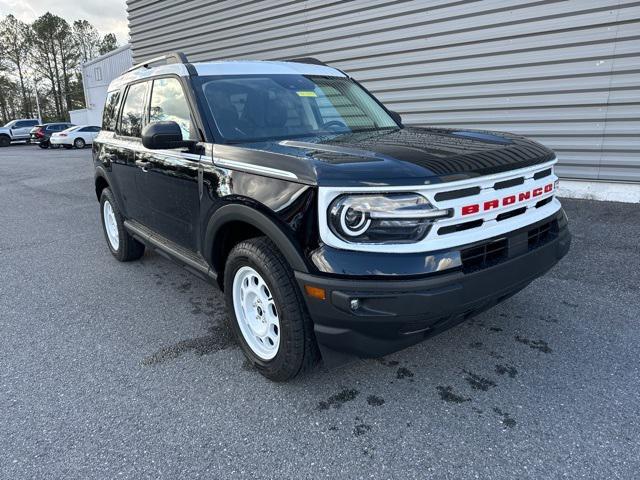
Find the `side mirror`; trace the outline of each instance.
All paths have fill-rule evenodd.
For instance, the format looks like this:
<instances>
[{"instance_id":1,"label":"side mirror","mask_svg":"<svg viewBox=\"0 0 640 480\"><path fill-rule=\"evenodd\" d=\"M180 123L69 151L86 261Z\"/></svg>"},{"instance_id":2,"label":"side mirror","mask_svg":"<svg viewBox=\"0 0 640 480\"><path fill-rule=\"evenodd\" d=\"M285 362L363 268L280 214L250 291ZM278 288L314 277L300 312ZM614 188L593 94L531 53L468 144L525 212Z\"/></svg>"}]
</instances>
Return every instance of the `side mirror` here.
<instances>
[{"instance_id":1,"label":"side mirror","mask_svg":"<svg viewBox=\"0 0 640 480\"><path fill-rule=\"evenodd\" d=\"M181 129L177 123L173 121L158 121L146 125L142 131L142 142L143 146L149 149L169 149L176 148L193 147L196 142L183 140Z\"/></svg>"},{"instance_id":2,"label":"side mirror","mask_svg":"<svg viewBox=\"0 0 640 480\"><path fill-rule=\"evenodd\" d=\"M400 125L402 125L402 119L399 113L389 110L388 112L394 121Z\"/></svg>"}]
</instances>

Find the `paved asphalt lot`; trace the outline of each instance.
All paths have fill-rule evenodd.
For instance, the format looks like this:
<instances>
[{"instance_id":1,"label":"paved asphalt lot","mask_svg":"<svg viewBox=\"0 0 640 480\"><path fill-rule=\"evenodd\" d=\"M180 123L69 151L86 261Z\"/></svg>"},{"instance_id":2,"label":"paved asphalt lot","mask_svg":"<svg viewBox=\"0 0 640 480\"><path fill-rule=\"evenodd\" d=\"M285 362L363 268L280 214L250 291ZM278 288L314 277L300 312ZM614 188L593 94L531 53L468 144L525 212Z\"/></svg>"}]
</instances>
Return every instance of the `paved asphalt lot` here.
<instances>
[{"instance_id":1,"label":"paved asphalt lot","mask_svg":"<svg viewBox=\"0 0 640 480\"><path fill-rule=\"evenodd\" d=\"M553 271L498 307L439 336L381 360L358 361L330 371L321 368L289 384L273 384L249 368L224 327L222 297L209 286L156 254L146 254L140 262L120 264L109 255L99 223L98 204L93 193L90 151L41 150L31 145L0 149L0 479L187 478L637 478L640 461L640 300L640 206L565 200L575 240L571 252Z\"/></svg>"}]
</instances>

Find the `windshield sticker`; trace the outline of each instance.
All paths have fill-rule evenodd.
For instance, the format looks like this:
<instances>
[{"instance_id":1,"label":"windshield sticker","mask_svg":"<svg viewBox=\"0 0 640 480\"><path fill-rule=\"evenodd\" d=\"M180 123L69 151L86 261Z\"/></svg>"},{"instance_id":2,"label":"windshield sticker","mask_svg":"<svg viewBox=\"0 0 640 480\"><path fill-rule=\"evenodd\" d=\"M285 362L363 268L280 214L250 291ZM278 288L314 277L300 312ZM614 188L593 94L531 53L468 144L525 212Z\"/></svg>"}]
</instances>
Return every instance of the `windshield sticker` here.
<instances>
[{"instance_id":1,"label":"windshield sticker","mask_svg":"<svg viewBox=\"0 0 640 480\"><path fill-rule=\"evenodd\" d=\"M317 97L317 95L315 92L311 91L296 91L297 95L301 97Z\"/></svg>"}]
</instances>

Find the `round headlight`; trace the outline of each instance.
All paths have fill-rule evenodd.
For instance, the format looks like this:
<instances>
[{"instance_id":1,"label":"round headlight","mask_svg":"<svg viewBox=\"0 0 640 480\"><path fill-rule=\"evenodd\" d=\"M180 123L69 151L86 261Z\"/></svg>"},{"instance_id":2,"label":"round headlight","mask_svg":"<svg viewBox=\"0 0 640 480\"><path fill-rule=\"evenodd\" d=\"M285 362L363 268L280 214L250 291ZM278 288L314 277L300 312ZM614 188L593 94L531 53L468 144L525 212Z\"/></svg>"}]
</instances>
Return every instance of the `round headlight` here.
<instances>
[{"instance_id":1,"label":"round headlight","mask_svg":"<svg viewBox=\"0 0 640 480\"><path fill-rule=\"evenodd\" d=\"M425 197L416 193L390 193L388 194L345 194L338 197L331 203L328 209L328 221L331 231L342 240L352 243L415 243L426 236L434 219L450 215L448 210L436 210Z\"/></svg>"}]
</instances>

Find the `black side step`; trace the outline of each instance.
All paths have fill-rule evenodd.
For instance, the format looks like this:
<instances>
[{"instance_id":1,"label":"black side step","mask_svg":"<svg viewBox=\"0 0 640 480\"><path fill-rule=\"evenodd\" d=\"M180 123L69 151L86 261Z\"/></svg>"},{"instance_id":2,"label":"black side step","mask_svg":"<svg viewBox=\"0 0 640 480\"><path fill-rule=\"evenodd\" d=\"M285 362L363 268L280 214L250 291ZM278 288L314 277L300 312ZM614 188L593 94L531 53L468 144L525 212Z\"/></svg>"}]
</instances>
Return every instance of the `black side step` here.
<instances>
[{"instance_id":1,"label":"black side step","mask_svg":"<svg viewBox=\"0 0 640 480\"><path fill-rule=\"evenodd\" d=\"M217 275L208 265L203 257L184 248L169 240L136 221L132 220L125 220L124 226L130 234L150 248L156 251L162 256L179 264L195 275L210 283L216 283Z\"/></svg>"}]
</instances>

